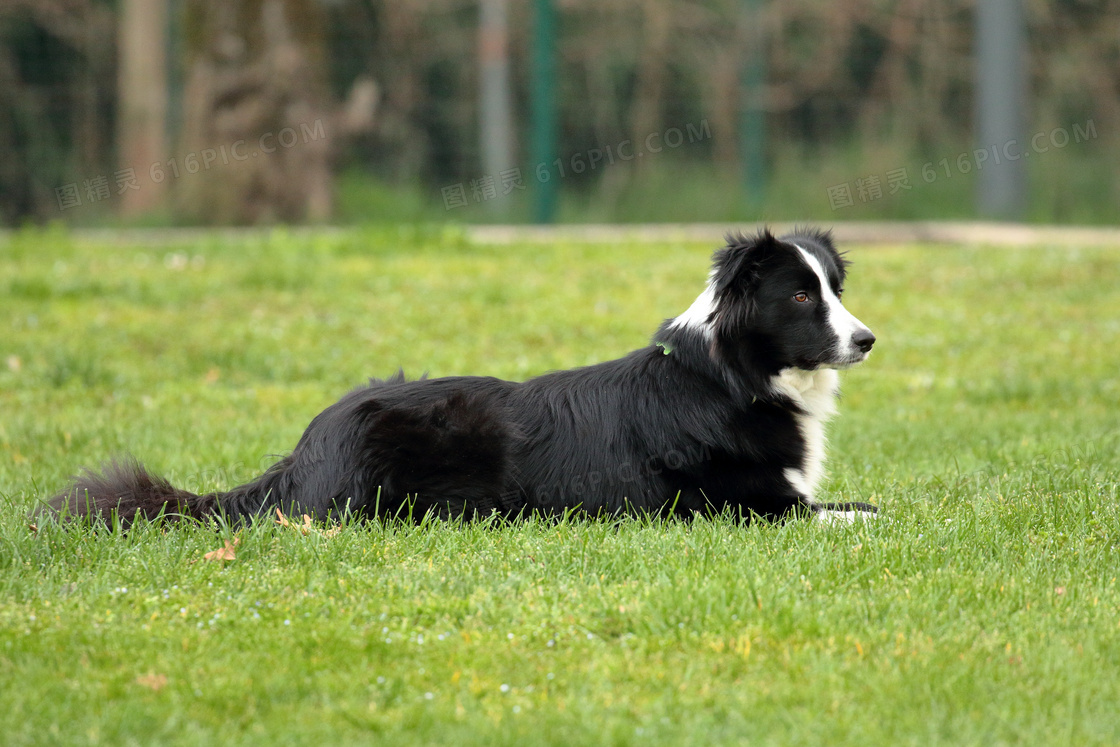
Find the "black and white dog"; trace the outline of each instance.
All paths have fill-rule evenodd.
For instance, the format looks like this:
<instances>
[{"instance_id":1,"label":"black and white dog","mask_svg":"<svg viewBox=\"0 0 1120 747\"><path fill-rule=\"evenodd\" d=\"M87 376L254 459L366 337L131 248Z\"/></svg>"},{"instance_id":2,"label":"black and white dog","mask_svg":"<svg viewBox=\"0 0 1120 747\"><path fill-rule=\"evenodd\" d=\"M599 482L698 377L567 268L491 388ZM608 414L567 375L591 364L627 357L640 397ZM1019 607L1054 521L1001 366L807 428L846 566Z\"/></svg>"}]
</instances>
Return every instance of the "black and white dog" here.
<instances>
[{"instance_id":1,"label":"black and white dog","mask_svg":"<svg viewBox=\"0 0 1120 747\"><path fill-rule=\"evenodd\" d=\"M276 510L325 518L351 512L364 516L456 516L554 514L574 509L592 514L647 513L686 516L730 511L739 518L814 515L824 521L874 514L871 504L818 502L815 494L824 470L826 421L834 412L839 370L864 361L873 346L875 335L840 304L846 266L827 233L804 229L775 239L768 231L752 237L733 234L715 255L707 287L684 313L663 323L650 345L614 361L540 376L520 384L481 376L406 381L401 375L353 391L315 417L292 452L250 484L203 496L179 490L130 461L108 464L101 474L87 472L49 502L47 510L75 517L106 518L114 511L125 526L137 517L223 515L236 521Z\"/></svg>"}]
</instances>

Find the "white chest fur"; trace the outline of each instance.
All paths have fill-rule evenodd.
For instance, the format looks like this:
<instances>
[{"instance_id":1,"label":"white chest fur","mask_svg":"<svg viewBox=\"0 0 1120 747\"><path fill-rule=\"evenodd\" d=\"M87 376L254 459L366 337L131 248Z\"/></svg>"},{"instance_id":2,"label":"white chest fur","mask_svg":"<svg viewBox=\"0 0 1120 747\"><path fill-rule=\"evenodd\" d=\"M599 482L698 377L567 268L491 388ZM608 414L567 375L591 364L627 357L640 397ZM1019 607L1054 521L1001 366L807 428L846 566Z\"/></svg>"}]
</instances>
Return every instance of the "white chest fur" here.
<instances>
[{"instance_id":1,"label":"white chest fur","mask_svg":"<svg viewBox=\"0 0 1120 747\"><path fill-rule=\"evenodd\" d=\"M805 371L793 368L784 370L772 380L773 389L795 402L803 412L797 416L798 427L805 442L804 462L800 469L793 468L787 469L785 475L793 487L807 499L811 501L825 472L826 442L825 426L828 420L836 411L836 398L839 386L838 372L833 369L820 369L813 371Z\"/></svg>"}]
</instances>

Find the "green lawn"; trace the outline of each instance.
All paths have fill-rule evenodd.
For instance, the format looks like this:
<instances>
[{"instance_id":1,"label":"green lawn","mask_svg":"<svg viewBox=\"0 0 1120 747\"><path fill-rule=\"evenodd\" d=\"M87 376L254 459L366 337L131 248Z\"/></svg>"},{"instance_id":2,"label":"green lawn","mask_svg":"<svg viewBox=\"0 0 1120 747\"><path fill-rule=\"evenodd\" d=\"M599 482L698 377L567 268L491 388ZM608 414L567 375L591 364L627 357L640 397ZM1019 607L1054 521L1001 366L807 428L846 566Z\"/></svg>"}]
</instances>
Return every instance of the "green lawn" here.
<instances>
[{"instance_id":1,"label":"green lawn","mask_svg":"<svg viewBox=\"0 0 1120 747\"><path fill-rule=\"evenodd\" d=\"M240 532L233 561L203 558L233 536L227 528L142 526L125 536L45 525L32 532L25 513L80 467L128 451L185 488L201 492L244 482L293 445L311 416L369 376L470 373L515 378L615 357L645 343L661 319L683 311L702 287L712 245L473 246L454 230L381 229L308 239L283 233L165 248L77 244L60 232L24 232L0 243L0 729L5 744L632 744L1087 745L1120 744L1120 251L853 246L847 304L880 337L870 361L846 375L841 413L833 427L828 494L879 503L883 519L835 529L804 523L743 528L722 520L664 524L651 521L301 527L264 522Z\"/></svg>"}]
</instances>

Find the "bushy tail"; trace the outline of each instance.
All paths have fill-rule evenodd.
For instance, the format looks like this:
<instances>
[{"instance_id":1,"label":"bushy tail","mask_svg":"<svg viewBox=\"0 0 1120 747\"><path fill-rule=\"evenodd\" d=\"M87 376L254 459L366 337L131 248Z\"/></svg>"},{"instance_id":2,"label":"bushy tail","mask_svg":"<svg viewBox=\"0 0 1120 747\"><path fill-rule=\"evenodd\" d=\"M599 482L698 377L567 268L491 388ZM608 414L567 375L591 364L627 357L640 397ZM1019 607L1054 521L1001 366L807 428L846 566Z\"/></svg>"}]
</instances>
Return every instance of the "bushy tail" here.
<instances>
[{"instance_id":1,"label":"bushy tail","mask_svg":"<svg viewBox=\"0 0 1120 747\"><path fill-rule=\"evenodd\" d=\"M68 489L57 495L36 511L35 515L52 514L64 520L103 522L111 526L116 516L122 527L128 527L139 517L177 520L185 517L200 518L216 513L219 509L217 494L198 495L175 488L163 478L151 475L134 458L104 464L100 474L88 469L76 477Z\"/></svg>"}]
</instances>

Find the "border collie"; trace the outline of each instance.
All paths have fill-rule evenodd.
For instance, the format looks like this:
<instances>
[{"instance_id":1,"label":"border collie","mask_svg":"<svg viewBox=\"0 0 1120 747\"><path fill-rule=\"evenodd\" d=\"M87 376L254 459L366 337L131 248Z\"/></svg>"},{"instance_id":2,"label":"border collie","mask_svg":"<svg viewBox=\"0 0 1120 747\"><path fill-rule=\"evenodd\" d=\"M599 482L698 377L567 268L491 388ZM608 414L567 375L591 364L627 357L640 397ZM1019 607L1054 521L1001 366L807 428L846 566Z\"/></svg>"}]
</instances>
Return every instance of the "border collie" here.
<instances>
[{"instance_id":1,"label":"border collie","mask_svg":"<svg viewBox=\"0 0 1120 747\"><path fill-rule=\"evenodd\" d=\"M362 516L463 517L580 511L595 515L652 514L687 516L728 512L741 519L814 515L823 521L848 520L877 511L869 504L819 502L816 497L825 458L825 422L834 412L839 370L864 361L872 349L875 335L840 304L847 263L835 249L829 233L806 229L776 238L768 230L752 237L733 233L715 254L706 288L684 313L663 323L649 345L622 358L582 368L550 373L519 383L484 377L456 377L407 381L402 374L352 391L313 419L293 451L252 482L225 492L198 495L177 489L130 460L107 464L101 474L87 471L47 504L47 512L102 521L115 513L124 527L137 518L222 516L237 521L278 510L323 519L349 513Z\"/></svg>"}]
</instances>

